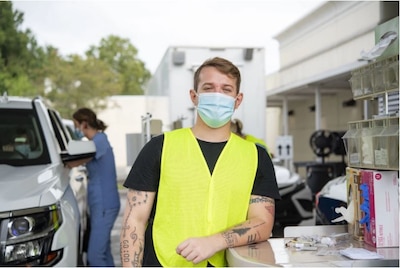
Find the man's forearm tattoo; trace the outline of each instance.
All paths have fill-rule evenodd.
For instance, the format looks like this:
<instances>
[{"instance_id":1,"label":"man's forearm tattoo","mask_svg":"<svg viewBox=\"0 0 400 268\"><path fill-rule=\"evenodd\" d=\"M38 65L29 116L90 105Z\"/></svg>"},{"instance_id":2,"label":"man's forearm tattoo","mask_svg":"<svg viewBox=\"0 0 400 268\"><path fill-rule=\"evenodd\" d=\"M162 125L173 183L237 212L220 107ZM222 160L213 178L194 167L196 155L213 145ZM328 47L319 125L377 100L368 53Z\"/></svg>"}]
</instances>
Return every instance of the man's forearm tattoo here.
<instances>
[{"instance_id":1,"label":"man's forearm tattoo","mask_svg":"<svg viewBox=\"0 0 400 268\"><path fill-rule=\"evenodd\" d=\"M248 237L247 245L248 244L252 244L256 242L257 240L257 234L250 234Z\"/></svg>"},{"instance_id":2,"label":"man's forearm tattoo","mask_svg":"<svg viewBox=\"0 0 400 268\"><path fill-rule=\"evenodd\" d=\"M134 267L142 266L142 264L144 248L143 242L140 240L138 240L139 245L138 250L134 252L134 257L131 264L132 264L133 268ZM136 241L132 244L134 245Z\"/></svg>"},{"instance_id":3,"label":"man's forearm tattoo","mask_svg":"<svg viewBox=\"0 0 400 268\"><path fill-rule=\"evenodd\" d=\"M131 227L128 223L129 218L132 216L132 211L134 207L142 205L147 203L148 199L148 194L140 191L130 190L128 191L133 191L133 196L129 199L127 204L129 207L129 211L125 219L123 229L123 233L122 235L123 239L120 244L121 261L126 263L131 262L130 264L135 267L141 266L142 264L144 248L144 243L143 239L140 239L136 231L136 226L129 234L129 239L125 239L127 235L131 228ZM133 252L133 256L131 256L130 251L130 247L133 247L137 249Z\"/></svg>"},{"instance_id":4,"label":"man's forearm tattoo","mask_svg":"<svg viewBox=\"0 0 400 268\"><path fill-rule=\"evenodd\" d=\"M246 235L247 235L247 244L252 244L258 241L262 237L257 229L261 225L267 224L264 222L254 225L249 221L246 225L252 227L243 227L242 224L235 226L232 230L225 232L222 234L228 247L233 247L237 244L240 237ZM250 199L250 204L257 203L266 203L275 204L275 200L267 197L260 196ZM271 215L274 215L274 206L266 205L265 208Z\"/></svg>"},{"instance_id":5,"label":"man's forearm tattoo","mask_svg":"<svg viewBox=\"0 0 400 268\"><path fill-rule=\"evenodd\" d=\"M234 247L236 238L234 237L234 233L231 231L227 232L225 232L222 234L224 238L228 248L230 248Z\"/></svg>"},{"instance_id":6,"label":"man's forearm tattoo","mask_svg":"<svg viewBox=\"0 0 400 268\"><path fill-rule=\"evenodd\" d=\"M127 239L125 239L121 241L120 246L121 261L124 262L129 262L130 258L129 248L130 248L129 240ZM135 244L137 240L136 227L130 235L131 240L132 238L132 245L136 245ZM126 229L129 229L129 227L124 230L124 233Z\"/></svg>"},{"instance_id":7,"label":"man's forearm tattoo","mask_svg":"<svg viewBox=\"0 0 400 268\"><path fill-rule=\"evenodd\" d=\"M131 244L134 248L136 243L138 243L137 246L138 250L134 251L133 256L133 260L132 258L131 264L133 267L137 267L142 265L143 256L144 248L144 244L142 240L143 239L139 239L135 229L130 234L130 238L132 242ZM126 263L130 261L131 257L129 250L130 248L129 239L125 239L120 243L120 247L121 261Z\"/></svg>"},{"instance_id":8,"label":"man's forearm tattoo","mask_svg":"<svg viewBox=\"0 0 400 268\"><path fill-rule=\"evenodd\" d=\"M258 226L260 225L258 225L253 227L237 228L237 227L230 231L222 233L227 245L229 248L234 247L237 242L237 236L241 237L242 236L247 235L247 244L251 244L257 241L257 237L260 234L256 233L249 233L250 230Z\"/></svg>"},{"instance_id":9,"label":"man's forearm tattoo","mask_svg":"<svg viewBox=\"0 0 400 268\"><path fill-rule=\"evenodd\" d=\"M235 234L238 234L240 236L244 235L251 229L247 227L248 228L236 228L231 231Z\"/></svg>"}]
</instances>

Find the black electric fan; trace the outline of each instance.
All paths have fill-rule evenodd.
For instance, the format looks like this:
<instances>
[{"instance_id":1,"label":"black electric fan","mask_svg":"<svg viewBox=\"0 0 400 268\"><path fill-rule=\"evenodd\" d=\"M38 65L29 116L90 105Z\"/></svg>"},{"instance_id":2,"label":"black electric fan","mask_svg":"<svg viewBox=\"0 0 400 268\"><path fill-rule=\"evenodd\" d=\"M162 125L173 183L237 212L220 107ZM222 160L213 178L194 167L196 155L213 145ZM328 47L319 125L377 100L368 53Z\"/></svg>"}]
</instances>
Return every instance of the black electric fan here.
<instances>
[{"instance_id":1,"label":"black electric fan","mask_svg":"<svg viewBox=\"0 0 400 268\"><path fill-rule=\"evenodd\" d=\"M320 191L323 186L330 180L345 173L345 169L346 165L344 162L345 148L342 139L344 132L336 132L325 130L319 130L312 133L310 140L310 145L314 154L321 158L321 162L318 162L307 165L307 182L313 194L313 196ZM332 153L336 155L342 155L342 162L334 162L326 163L324 159Z\"/></svg>"}]
</instances>

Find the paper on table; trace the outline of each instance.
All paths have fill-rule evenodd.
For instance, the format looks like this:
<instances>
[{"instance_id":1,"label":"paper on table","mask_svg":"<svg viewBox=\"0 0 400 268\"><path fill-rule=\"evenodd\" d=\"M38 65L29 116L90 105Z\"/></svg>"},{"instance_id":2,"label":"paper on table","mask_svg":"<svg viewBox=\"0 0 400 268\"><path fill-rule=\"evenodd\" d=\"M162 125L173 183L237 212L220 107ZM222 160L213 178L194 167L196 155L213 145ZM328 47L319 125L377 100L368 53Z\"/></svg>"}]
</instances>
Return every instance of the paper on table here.
<instances>
[{"instance_id":1,"label":"paper on table","mask_svg":"<svg viewBox=\"0 0 400 268\"><path fill-rule=\"evenodd\" d=\"M340 253L341 254L352 259L382 259L385 257L375 252L370 251L362 248L348 248L339 251Z\"/></svg>"}]
</instances>

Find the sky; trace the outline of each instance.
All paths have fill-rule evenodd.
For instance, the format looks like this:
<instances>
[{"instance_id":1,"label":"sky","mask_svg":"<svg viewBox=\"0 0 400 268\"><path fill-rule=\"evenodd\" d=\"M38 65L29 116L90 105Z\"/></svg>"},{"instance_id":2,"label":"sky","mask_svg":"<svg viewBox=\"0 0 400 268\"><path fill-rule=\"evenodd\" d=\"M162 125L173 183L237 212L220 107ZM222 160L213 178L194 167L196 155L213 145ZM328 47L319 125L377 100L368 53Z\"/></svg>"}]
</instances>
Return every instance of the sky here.
<instances>
[{"instance_id":1,"label":"sky","mask_svg":"<svg viewBox=\"0 0 400 268\"><path fill-rule=\"evenodd\" d=\"M78 54L83 56L85 51L92 45L98 46L101 39L113 35L128 39L138 49L138 58L144 62L147 69L154 73L169 46L238 47L263 47L265 51L265 66L266 74L279 70L279 43L273 38L278 34L314 10L326 1L318 0L124 0L104 1L84 0L65 1L57 0L51 1L13 1L13 9L24 13L23 29L30 28L40 46L50 45L59 49L62 55Z\"/></svg>"}]
</instances>

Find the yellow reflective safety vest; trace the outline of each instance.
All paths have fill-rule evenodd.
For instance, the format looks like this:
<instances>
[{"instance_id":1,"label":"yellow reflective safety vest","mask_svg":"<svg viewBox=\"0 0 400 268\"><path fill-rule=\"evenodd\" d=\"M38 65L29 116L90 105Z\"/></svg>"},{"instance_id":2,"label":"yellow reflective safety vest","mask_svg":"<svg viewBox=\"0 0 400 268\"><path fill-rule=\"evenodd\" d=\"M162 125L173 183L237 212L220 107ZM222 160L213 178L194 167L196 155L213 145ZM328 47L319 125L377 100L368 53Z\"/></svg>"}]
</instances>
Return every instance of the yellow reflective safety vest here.
<instances>
[{"instance_id":1,"label":"yellow reflective safety vest","mask_svg":"<svg viewBox=\"0 0 400 268\"><path fill-rule=\"evenodd\" d=\"M156 254L161 266L207 266L207 261L202 262L195 265L176 253L176 249L179 244L188 238L206 236L221 232L246 220L250 198L258 163L258 156L256 146L232 133L218 159L211 176L206 160L197 141L190 128L184 128L164 133L164 142L161 161L160 183L158 189L156 211L153 226L153 241ZM220 251L207 260L215 266L226 266L225 251Z\"/></svg>"}]
</instances>

